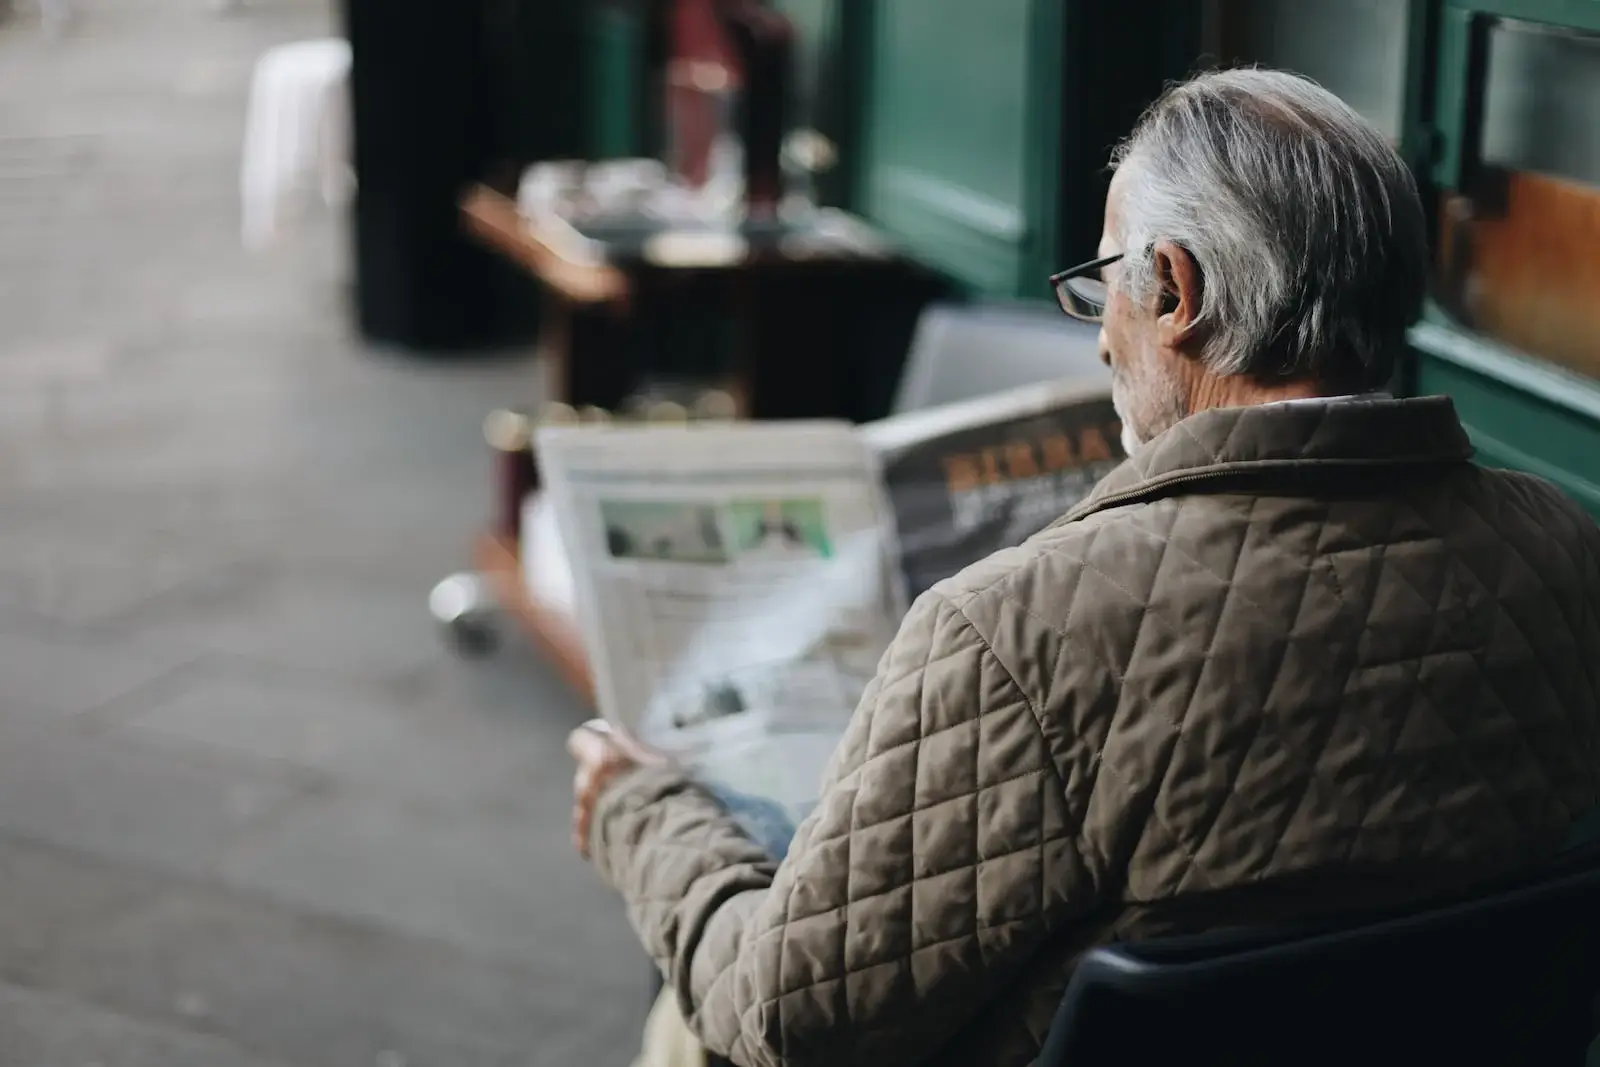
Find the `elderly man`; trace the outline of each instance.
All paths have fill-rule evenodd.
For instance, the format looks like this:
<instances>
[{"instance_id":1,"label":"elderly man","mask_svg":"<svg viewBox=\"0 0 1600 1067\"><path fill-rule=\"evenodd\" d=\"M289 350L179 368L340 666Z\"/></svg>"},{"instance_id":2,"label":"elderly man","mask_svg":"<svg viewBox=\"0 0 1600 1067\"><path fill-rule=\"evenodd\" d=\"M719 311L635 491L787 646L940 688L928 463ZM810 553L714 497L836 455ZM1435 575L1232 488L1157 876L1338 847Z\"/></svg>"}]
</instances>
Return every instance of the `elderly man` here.
<instances>
[{"instance_id":1,"label":"elderly man","mask_svg":"<svg viewBox=\"0 0 1600 1067\"><path fill-rule=\"evenodd\" d=\"M1153 106L1118 156L1098 259L1054 278L1067 311L1097 320L1132 455L1085 503L1034 538L938 585L914 605L831 764L820 805L775 864L703 793L669 768L636 766L602 738L579 738L579 829L707 1048L744 1065L1029 1064L1036 1056L1076 957L1103 941L1411 904L1539 869L1600 796L1600 536L1589 518L1550 486L1530 476L1479 469L1449 400L1383 396L1424 293L1424 210L1407 169L1383 138L1336 97L1293 75L1243 70L1207 75L1174 89Z\"/></svg>"}]
</instances>

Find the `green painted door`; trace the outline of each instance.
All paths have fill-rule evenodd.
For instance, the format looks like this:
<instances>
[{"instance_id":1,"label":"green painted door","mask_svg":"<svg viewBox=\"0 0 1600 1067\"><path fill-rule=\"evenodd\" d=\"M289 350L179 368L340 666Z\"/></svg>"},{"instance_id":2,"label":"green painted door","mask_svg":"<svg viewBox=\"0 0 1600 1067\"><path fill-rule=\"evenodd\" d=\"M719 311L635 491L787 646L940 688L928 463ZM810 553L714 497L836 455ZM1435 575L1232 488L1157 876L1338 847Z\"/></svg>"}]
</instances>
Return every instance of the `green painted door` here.
<instances>
[{"instance_id":1,"label":"green painted door","mask_svg":"<svg viewBox=\"0 0 1600 1067\"><path fill-rule=\"evenodd\" d=\"M1054 212L1050 202L1055 187L1061 4L1057 0L877 0L870 3L871 64L863 107L863 138L857 202L862 212L902 239L913 253L984 295L1014 296L1029 289L1054 261Z\"/></svg>"},{"instance_id":2,"label":"green painted door","mask_svg":"<svg viewBox=\"0 0 1600 1067\"><path fill-rule=\"evenodd\" d=\"M586 43L589 77L586 96L589 154L594 159L632 158L642 153L644 117L640 112L645 62L646 29L645 20L635 5L604 3L592 5L586 19Z\"/></svg>"}]
</instances>

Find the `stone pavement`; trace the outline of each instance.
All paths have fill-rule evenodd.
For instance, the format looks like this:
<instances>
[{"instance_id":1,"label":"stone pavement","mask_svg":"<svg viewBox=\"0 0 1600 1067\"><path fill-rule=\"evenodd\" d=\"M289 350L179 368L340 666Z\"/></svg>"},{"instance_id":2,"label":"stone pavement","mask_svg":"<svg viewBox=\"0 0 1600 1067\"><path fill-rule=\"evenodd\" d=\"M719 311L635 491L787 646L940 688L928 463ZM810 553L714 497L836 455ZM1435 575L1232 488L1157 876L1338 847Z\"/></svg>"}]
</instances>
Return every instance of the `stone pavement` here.
<instances>
[{"instance_id":1,"label":"stone pavement","mask_svg":"<svg viewBox=\"0 0 1600 1067\"><path fill-rule=\"evenodd\" d=\"M471 1067L627 1063L645 1010L646 966L620 911L566 845L570 771L561 742L581 711L552 676L513 646L487 662L459 662L441 644L424 607L430 584L465 561L471 529L487 513L489 469L478 426L490 406L534 400L535 369L520 360L427 362L365 348L351 337L342 294L347 273L338 229L323 219L292 249L253 259L238 250L237 166L248 73L266 46L329 31L326 0L259 0L234 15L213 14L206 0L82 0L66 37L47 42L26 12L0 25L0 1067Z\"/></svg>"}]
</instances>

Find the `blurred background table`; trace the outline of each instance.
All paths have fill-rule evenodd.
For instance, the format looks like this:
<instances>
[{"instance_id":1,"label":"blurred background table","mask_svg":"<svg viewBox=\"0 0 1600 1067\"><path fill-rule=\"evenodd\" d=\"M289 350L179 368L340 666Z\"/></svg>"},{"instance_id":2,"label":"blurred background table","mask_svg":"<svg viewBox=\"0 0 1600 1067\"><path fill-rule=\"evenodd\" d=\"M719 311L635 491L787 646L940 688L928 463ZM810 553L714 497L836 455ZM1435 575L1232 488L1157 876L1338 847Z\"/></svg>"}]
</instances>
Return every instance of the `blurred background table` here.
<instances>
[{"instance_id":1,"label":"blurred background table","mask_svg":"<svg viewBox=\"0 0 1600 1067\"><path fill-rule=\"evenodd\" d=\"M527 218L512 199L480 185L468 194L462 208L469 231L537 277L544 291L541 348L555 373L554 398L574 406L615 410L654 379L724 388L738 399L740 415L756 418L835 417L864 422L887 413L917 315L946 288L942 278L904 256L868 224L843 212L819 209L799 223L725 228L661 223L635 214L567 222Z\"/></svg>"}]
</instances>

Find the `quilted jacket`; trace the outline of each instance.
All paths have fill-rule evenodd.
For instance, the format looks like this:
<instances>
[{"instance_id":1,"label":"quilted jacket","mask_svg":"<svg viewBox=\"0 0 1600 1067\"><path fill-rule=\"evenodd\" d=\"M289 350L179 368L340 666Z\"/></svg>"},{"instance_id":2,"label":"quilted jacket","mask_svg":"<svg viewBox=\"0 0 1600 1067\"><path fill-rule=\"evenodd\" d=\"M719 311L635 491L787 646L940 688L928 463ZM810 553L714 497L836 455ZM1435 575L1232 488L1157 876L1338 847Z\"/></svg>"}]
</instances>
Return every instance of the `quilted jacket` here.
<instances>
[{"instance_id":1,"label":"quilted jacket","mask_svg":"<svg viewBox=\"0 0 1600 1067\"><path fill-rule=\"evenodd\" d=\"M1111 474L1084 504L1039 535L935 587L913 606L830 765L822 800L779 865L745 838L708 796L670 769L635 770L602 795L592 842L601 874L622 893L637 931L677 992L685 1016L710 1050L745 1065L1030 1064L1036 1057L1076 956L1108 940L1407 903L1533 867L1551 854L1600 793L1600 542L1591 519L1542 480L1479 468L1448 399L1315 401L1203 412L1180 423Z\"/></svg>"}]
</instances>

